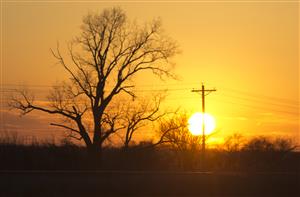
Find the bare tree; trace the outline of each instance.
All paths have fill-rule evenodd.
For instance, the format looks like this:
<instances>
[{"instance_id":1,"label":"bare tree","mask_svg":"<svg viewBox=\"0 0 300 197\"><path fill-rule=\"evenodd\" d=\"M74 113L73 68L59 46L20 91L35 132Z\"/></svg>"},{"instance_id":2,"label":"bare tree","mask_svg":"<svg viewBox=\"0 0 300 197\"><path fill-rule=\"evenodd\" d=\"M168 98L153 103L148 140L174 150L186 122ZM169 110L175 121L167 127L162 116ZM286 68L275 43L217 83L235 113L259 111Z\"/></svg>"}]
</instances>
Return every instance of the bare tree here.
<instances>
[{"instance_id":1,"label":"bare tree","mask_svg":"<svg viewBox=\"0 0 300 197\"><path fill-rule=\"evenodd\" d=\"M177 165L184 169L190 169L199 166L199 155L201 148L202 136L196 136L192 135L188 128L188 117L189 117L187 113L179 113L169 118L165 118L160 122L160 126L158 130L158 135L161 137L155 145L163 144L170 147L175 157Z\"/></svg>"},{"instance_id":2,"label":"bare tree","mask_svg":"<svg viewBox=\"0 0 300 197\"><path fill-rule=\"evenodd\" d=\"M161 104L162 101L164 97L160 94L158 94L151 97L154 99L143 99L138 102L131 105L130 104L126 106L126 108L123 112L123 125L125 129L124 134L124 136L122 137L124 145L124 150L128 149L130 142L134 141L133 140L133 137L136 132L142 129L149 129L150 124L154 122L171 113L166 111L161 112L160 108ZM148 126L148 128L144 127Z\"/></svg>"},{"instance_id":3,"label":"bare tree","mask_svg":"<svg viewBox=\"0 0 300 197\"><path fill-rule=\"evenodd\" d=\"M227 137L226 137L223 145L223 149L228 152L237 152L241 150L245 142L244 136L238 133L235 133L231 135Z\"/></svg>"},{"instance_id":4,"label":"bare tree","mask_svg":"<svg viewBox=\"0 0 300 197\"><path fill-rule=\"evenodd\" d=\"M175 149L180 151L193 150L200 150L201 142L201 136L193 136L190 131L189 133L188 126L188 115L185 113L181 113L177 114L173 115L175 116L160 121L159 129L158 130L158 134L161 138L157 141L156 145L161 144L166 144L170 145Z\"/></svg>"},{"instance_id":5,"label":"bare tree","mask_svg":"<svg viewBox=\"0 0 300 197\"><path fill-rule=\"evenodd\" d=\"M35 110L58 115L64 118L64 123L53 123L52 125L64 128L69 130L83 140L89 150L101 152L103 143L112 134L122 129L117 123L118 116L111 116L108 110L113 100L123 93L130 95L132 97L136 96L132 89L134 77L144 71L150 71L155 75L159 77L173 77L171 72L172 66L169 61L178 51L177 44L162 31L160 20L155 20L142 26L140 26L127 20L125 13L119 8L105 9L101 14L88 14L83 20L81 35L71 42L68 49L68 58L65 58L61 53L58 45L56 50L51 52L70 77L69 81L63 83L54 87L48 97L50 105L40 105L34 102L34 97L29 96L26 91L21 91L19 95L15 96L10 103L12 107L21 110L24 115ZM84 122L91 119L92 128L88 130L88 123Z\"/></svg>"}]
</instances>

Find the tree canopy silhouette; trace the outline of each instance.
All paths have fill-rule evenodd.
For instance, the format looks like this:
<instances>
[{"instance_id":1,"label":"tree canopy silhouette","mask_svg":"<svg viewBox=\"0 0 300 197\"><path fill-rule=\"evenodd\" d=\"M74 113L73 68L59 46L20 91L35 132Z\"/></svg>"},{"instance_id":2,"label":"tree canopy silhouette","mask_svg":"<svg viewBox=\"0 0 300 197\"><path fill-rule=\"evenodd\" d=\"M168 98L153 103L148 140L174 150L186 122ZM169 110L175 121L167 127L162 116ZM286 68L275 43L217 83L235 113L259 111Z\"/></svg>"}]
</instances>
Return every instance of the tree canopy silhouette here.
<instances>
[{"instance_id":1,"label":"tree canopy silhouette","mask_svg":"<svg viewBox=\"0 0 300 197\"><path fill-rule=\"evenodd\" d=\"M134 22L130 22L127 18L125 12L119 8L106 9L99 14L95 12L84 17L80 35L69 44L67 57L62 54L58 45L56 50L51 50L54 56L70 77L69 80L53 87L48 97L49 105L40 105L34 101L34 97L24 90L18 92L14 97L10 103L12 107L20 110L24 114L34 111L41 111L46 113L59 115L65 119L60 123L53 123L52 125L67 129L71 132L71 136L76 137L75 134L81 139L83 139L88 149L93 151L100 152L104 143L110 135L123 129L125 125L117 124L118 114L115 115L110 113L110 106L113 100L124 94L130 95L132 97L137 96L133 90L133 80L135 76L145 71L150 71L159 78L166 77L174 77L171 71L172 65L169 60L178 52L178 46L172 39L163 32L160 20L154 20L143 25L138 25Z\"/></svg>"}]
</instances>

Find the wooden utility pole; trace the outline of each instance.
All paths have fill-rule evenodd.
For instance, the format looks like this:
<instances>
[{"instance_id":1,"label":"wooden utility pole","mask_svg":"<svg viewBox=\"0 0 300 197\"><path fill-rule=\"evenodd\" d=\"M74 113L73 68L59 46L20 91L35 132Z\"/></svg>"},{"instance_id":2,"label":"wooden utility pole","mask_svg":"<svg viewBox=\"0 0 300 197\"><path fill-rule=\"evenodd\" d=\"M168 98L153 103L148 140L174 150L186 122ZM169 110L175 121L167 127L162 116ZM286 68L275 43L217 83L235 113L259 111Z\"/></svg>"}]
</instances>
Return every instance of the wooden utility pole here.
<instances>
[{"instance_id":1,"label":"wooden utility pole","mask_svg":"<svg viewBox=\"0 0 300 197\"><path fill-rule=\"evenodd\" d=\"M204 117L205 111L205 96L206 96L210 93L214 91L216 91L216 89L205 89L203 82L202 84L202 88L197 90L198 89L193 89L192 92L200 92L200 93L202 97L202 156L203 158L202 159L203 165L204 167L205 153L206 144L205 129Z\"/></svg>"}]
</instances>

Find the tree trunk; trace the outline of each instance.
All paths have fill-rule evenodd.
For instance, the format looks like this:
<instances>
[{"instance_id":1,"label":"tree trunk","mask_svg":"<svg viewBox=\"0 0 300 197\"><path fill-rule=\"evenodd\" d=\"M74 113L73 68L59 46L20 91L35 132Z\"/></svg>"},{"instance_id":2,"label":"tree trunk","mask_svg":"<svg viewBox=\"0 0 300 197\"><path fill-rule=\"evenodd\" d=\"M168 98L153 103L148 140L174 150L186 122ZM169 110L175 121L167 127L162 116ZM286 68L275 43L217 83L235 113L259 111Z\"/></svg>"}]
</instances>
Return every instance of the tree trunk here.
<instances>
[{"instance_id":1,"label":"tree trunk","mask_svg":"<svg viewBox=\"0 0 300 197\"><path fill-rule=\"evenodd\" d=\"M95 129L94 133L92 147L93 150L92 151L96 154L101 154L102 150L101 132L100 127L99 125L99 127L95 127L96 131Z\"/></svg>"},{"instance_id":2,"label":"tree trunk","mask_svg":"<svg viewBox=\"0 0 300 197\"><path fill-rule=\"evenodd\" d=\"M92 145L92 142L88 134L89 133L83 132L80 133L80 134L85 143L87 148L89 149Z\"/></svg>"},{"instance_id":3,"label":"tree trunk","mask_svg":"<svg viewBox=\"0 0 300 197\"><path fill-rule=\"evenodd\" d=\"M129 141L126 139L124 143L123 150L126 150L124 151L128 150L129 146Z\"/></svg>"}]
</instances>

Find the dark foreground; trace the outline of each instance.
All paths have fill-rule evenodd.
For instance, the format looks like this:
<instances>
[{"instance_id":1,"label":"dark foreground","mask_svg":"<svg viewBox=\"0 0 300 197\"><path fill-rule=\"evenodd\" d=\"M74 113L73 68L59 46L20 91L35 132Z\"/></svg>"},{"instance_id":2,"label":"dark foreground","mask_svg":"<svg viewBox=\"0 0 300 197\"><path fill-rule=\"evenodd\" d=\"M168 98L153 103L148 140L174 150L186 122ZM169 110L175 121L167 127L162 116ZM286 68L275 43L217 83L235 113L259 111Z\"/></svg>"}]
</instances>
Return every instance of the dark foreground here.
<instances>
[{"instance_id":1,"label":"dark foreground","mask_svg":"<svg viewBox=\"0 0 300 197\"><path fill-rule=\"evenodd\" d=\"M21 171L2 171L0 174L0 196L73 196L82 196L86 197L90 196L94 197L99 196L229 196L296 196L300 196L300 179L299 174L291 173L217 173L209 172L205 173L201 172L150 172L141 171L137 172L129 171L38 171L31 172Z\"/></svg>"}]
</instances>

